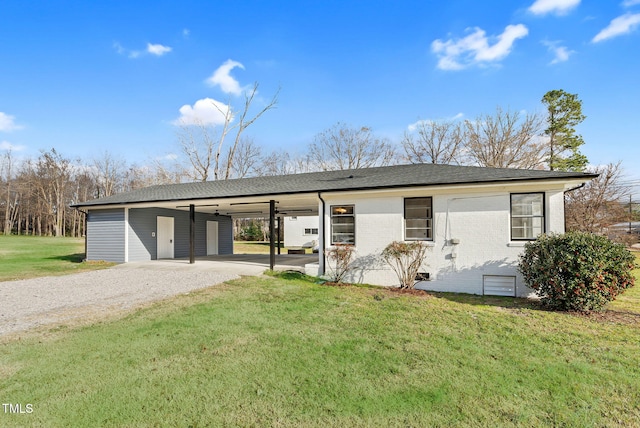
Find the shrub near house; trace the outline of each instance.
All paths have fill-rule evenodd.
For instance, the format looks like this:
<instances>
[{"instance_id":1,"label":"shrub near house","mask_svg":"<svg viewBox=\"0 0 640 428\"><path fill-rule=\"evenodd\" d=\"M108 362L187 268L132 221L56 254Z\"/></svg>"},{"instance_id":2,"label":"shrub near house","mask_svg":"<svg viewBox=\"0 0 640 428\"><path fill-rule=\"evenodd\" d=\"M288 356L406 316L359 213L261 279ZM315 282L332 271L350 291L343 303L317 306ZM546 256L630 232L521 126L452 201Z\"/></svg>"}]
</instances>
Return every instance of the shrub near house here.
<instances>
[{"instance_id":1,"label":"shrub near house","mask_svg":"<svg viewBox=\"0 0 640 428\"><path fill-rule=\"evenodd\" d=\"M390 265L398 277L399 283L399 288L404 289L414 288L416 281L417 275L423 264L426 252L429 248L420 241L405 242L393 241L383 250L382 255L383 259Z\"/></svg>"},{"instance_id":2,"label":"shrub near house","mask_svg":"<svg viewBox=\"0 0 640 428\"><path fill-rule=\"evenodd\" d=\"M632 270L635 266L634 257L622 244L615 243L603 236L579 232L573 232L565 234L542 235L535 241L526 244L524 253L520 256L519 269L527 286L535 290L545 304L554 309L582 311L598 311L628 288L634 285Z\"/></svg>"}]
</instances>

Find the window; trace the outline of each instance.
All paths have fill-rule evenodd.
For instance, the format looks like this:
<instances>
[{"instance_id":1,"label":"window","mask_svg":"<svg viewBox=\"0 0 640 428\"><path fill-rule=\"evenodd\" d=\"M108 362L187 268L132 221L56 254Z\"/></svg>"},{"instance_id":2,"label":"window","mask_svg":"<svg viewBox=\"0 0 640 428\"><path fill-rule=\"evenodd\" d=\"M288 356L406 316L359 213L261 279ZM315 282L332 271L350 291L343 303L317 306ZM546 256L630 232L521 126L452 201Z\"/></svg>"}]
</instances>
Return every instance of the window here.
<instances>
[{"instance_id":1,"label":"window","mask_svg":"<svg viewBox=\"0 0 640 428\"><path fill-rule=\"evenodd\" d=\"M331 206L331 244L355 244L355 222L354 205L344 205L342 206Z\"/></svg>"},{"instance_id":2,"label":"window","mask_svg":"<svg viewBox=\"0 0 640 428\"><path fill-rule=\"evenodd\" d=\"M419 198L404 198L404 205L405 229L405 240L433 240L432 197L421 197Z\"/></svg>"},{"instance_id":3,"label":"window","mask_svg":"<svg viewBox=\"0 0 640 428\"><path fill-rule=\"evenodd\" d=\"M544 214L544 193L531 193L527 194L511 194L511 240L534 240L540 234L544 233L544 225L545 221Z\"/></svg>"},{"instance_id":4,"label":"window","mask_svg":"<svg viewBox=\"0 0 640 428\"><path fill-rule=\"evenodd\" d=\"M305 228L304 230L304 234L307 235L317 235L318 233L318 228Z\"/></svg>"}]
</instances>

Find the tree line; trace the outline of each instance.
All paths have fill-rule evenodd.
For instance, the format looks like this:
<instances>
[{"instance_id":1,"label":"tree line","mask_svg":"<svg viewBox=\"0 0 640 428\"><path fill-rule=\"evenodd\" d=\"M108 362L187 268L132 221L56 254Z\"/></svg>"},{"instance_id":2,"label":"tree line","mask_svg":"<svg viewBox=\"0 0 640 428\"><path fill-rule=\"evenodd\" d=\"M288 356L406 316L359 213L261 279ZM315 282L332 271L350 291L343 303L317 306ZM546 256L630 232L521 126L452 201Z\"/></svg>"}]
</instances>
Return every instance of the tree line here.
<instances>
[{"instance_id":1,"label":"tree line","mask_svg":"<svg viewBox=\"0 0 640 428\"><path fill-rule=\"evenodd\" d=\"M511 111L498 108L491 114L481 115L473 120L421 120L409 127L397 144L376 135L370 126L352 126L339 122L317 134L302 153L296 156L285 150L267 152L245 134L245 130L265 113L277 105L277 94L254 114L252 106L258 88L257 84L244 95L244 103L238 108L219 111L224 120L215 124L200 122L180 124L177 140L178 154L175 159L151 160L143 165L129 164L124 157L106 151L88 162L69 158L52 148L33 159L17 159L9 149L0 157L0 225L4 234L23 234L57 236L83 236L86 226L83 213L70 208L72 204L152 185L346 169L352 169L408 163L435 163L491 167L583 171L587 166L587 158L578 151L584 142L574 127L584 120L581 102L576 95L560 90L549 91L542 99L546 114ZM567 224L569 229L602 231L606 226L625 218L620 201L629 191L618 184L622 172L620 163L598 168L599 177L581 189L567 193Z\"/></svg>"}]
</instances>

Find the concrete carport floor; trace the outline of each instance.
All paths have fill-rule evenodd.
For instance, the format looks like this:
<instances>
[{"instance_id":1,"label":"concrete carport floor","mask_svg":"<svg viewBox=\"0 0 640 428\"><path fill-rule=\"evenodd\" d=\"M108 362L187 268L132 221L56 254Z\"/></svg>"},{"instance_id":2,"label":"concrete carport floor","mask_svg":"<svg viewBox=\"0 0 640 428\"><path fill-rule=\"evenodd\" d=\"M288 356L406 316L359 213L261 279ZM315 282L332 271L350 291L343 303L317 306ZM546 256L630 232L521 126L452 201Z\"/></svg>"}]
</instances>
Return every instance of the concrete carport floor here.
<instances>
[{"instance_id":1,"label":"concrete carport floor","mask_svg":"<svg viewBox=\"0 0 640 428\"><path fill-rule=\"evenodd\" d=\"M117 266L122 269L134 269L137 267L145 267L152 266L157 269L204 270L241 275L259 275L269 268L270 254L233 254L231 255L215 255L196 257L195 263L190 264L188 259L163 259L154 261L136 262L130 262ZM318 254L306 254L302 255L286 254L276 255L274 271L296 270L304 273L305 264L318 263Z\"/></svg>"}]
</instances>

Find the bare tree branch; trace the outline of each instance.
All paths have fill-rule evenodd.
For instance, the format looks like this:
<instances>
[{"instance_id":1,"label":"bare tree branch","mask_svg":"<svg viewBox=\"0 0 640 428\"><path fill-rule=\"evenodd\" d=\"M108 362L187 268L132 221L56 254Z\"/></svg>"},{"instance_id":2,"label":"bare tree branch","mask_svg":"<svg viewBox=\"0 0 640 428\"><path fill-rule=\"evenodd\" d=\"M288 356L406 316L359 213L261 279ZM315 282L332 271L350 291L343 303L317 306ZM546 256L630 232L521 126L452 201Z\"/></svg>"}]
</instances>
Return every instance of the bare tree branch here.
<instances>
[{"instance_id":1,"label":"bare tree branch","mask_svg":"<svg viewBox=\"0 0 640 428\"><path fill-rule=\"evenodd\" d=\"M439 122L431 121L419 121L416 125L414 132L405 132L404 137L401 143L405 151L405 158L409 161L413 163L455 164L459 164L459 158L464 145L464 129L462 124L446 121Z\"/></svg>"},{"instance_id":2,"label":"bare tree branch","mask_svg":"<svg viewBox=\"0 0 640 428\"><path fill-rule=\"evenodd\" d=\"M543 167L545 147L540 138L543 122L538 114L528 114L522 118L519 112L510 112L497 108L495 116L486 115L478 117L474 122L465 121L466 154L469 159L470 163L485 167L508 168L539 169Z\"/></svg>"},{"instance_id":3,"label":"bare tree branch","mask_svg":"<svg viewBox=\"0 0 640 428\"><path fill-rule=\"evenodd\" d=\"M123 158L117 157L108 151L104 151L100 157L93 160L94 177L99 189L98 196L101 197L111 196L117 192L122 190L126 163Z\"/></svg>"},{"instance_id":4,"label":"bare tree branch","mask_svg":"<svg viewBox=\"0 0 640 428\"><path fill-rule=\"evenodd\" d=\"M201 120L194 124L183 124L177 136L180 145L181 151L190 163L187 173L190 179L197 181L228 179L244 170L243 175L249 172L243 167L236 167L234 163L243 157L237 157L236 152L242 149L242 141L245 130L267 111L276 107L278 99L279 90L260 110L257 114L250 116L251 108L257 96L259 86L257 81L252 88L244 94L244 101L242 109L237 112L232 106L231 98L227 100L226 109L222 107L216 102L211 103L223 117L222 123L218 126L206 124ZM224 148L229 136L233 131L235 135L229 148Z\"/></svg>"},{"instance_id":5,"label":"bare tree branch","mask_svg":"<svg viewBox=\"0 0 640 428\"><path fill-rule=\"evenodd\" d=\"M622 173L621 162L593 168L590 172L600 175L580 188L566 194L565 216L567 224L567 230L574 231L581 231L595 233L603 233L608 226L628 219L623 203L624 199L629 196L630 188L620 184Z\"/></svg>"},{"instance_id":6,"label":"bare tree branch","mask_svg":"<svg viewBox=\"0 0 640 428\"><path fill-rule=\"evenodd\" d=\"M339 122L332 127L318 134L309 148L309 161L321 170L337 170L354 169L390 165L396 162L396 152L393 146L386 139L374 137L369 127L351 128Z\"/></svg>"},{"instance_id":7,"label":"bare tree branch","mask_svg":"<svg viewBox=\"0 0 640 428\"><path fill-rule=\"evenodd\" d=\"M244 94L245 100L243 109L239 117L239 122L233 127L237 129L235 139L233 144L229 151L228 159L225 176L227 180L232 169L232 163L235 157L235 153L241 139L241 137L245 129L251 125L267 111L273 108L277 105L280 88L272 98L256 115L249 119L247 117L252 103L257 93L259 84L256 81L251 91Z\"/></svg>"},{"instance_id":8,"label":"bare tree branch","mask_svg":"<svg viewBox=\"0 0 640 428\"><path fill-rule=\"evenodd\" d=\"M231 178L242 178L254 175L260 170L259 165L261 161L261 148L254 143L253 139L244 136L240 141L233 155L235 159L228 159L231 155L230 151L227 155L226 165L231 166L232 170L231 172L225 170L225 176Z\"/></svg>"}]
</instances>

